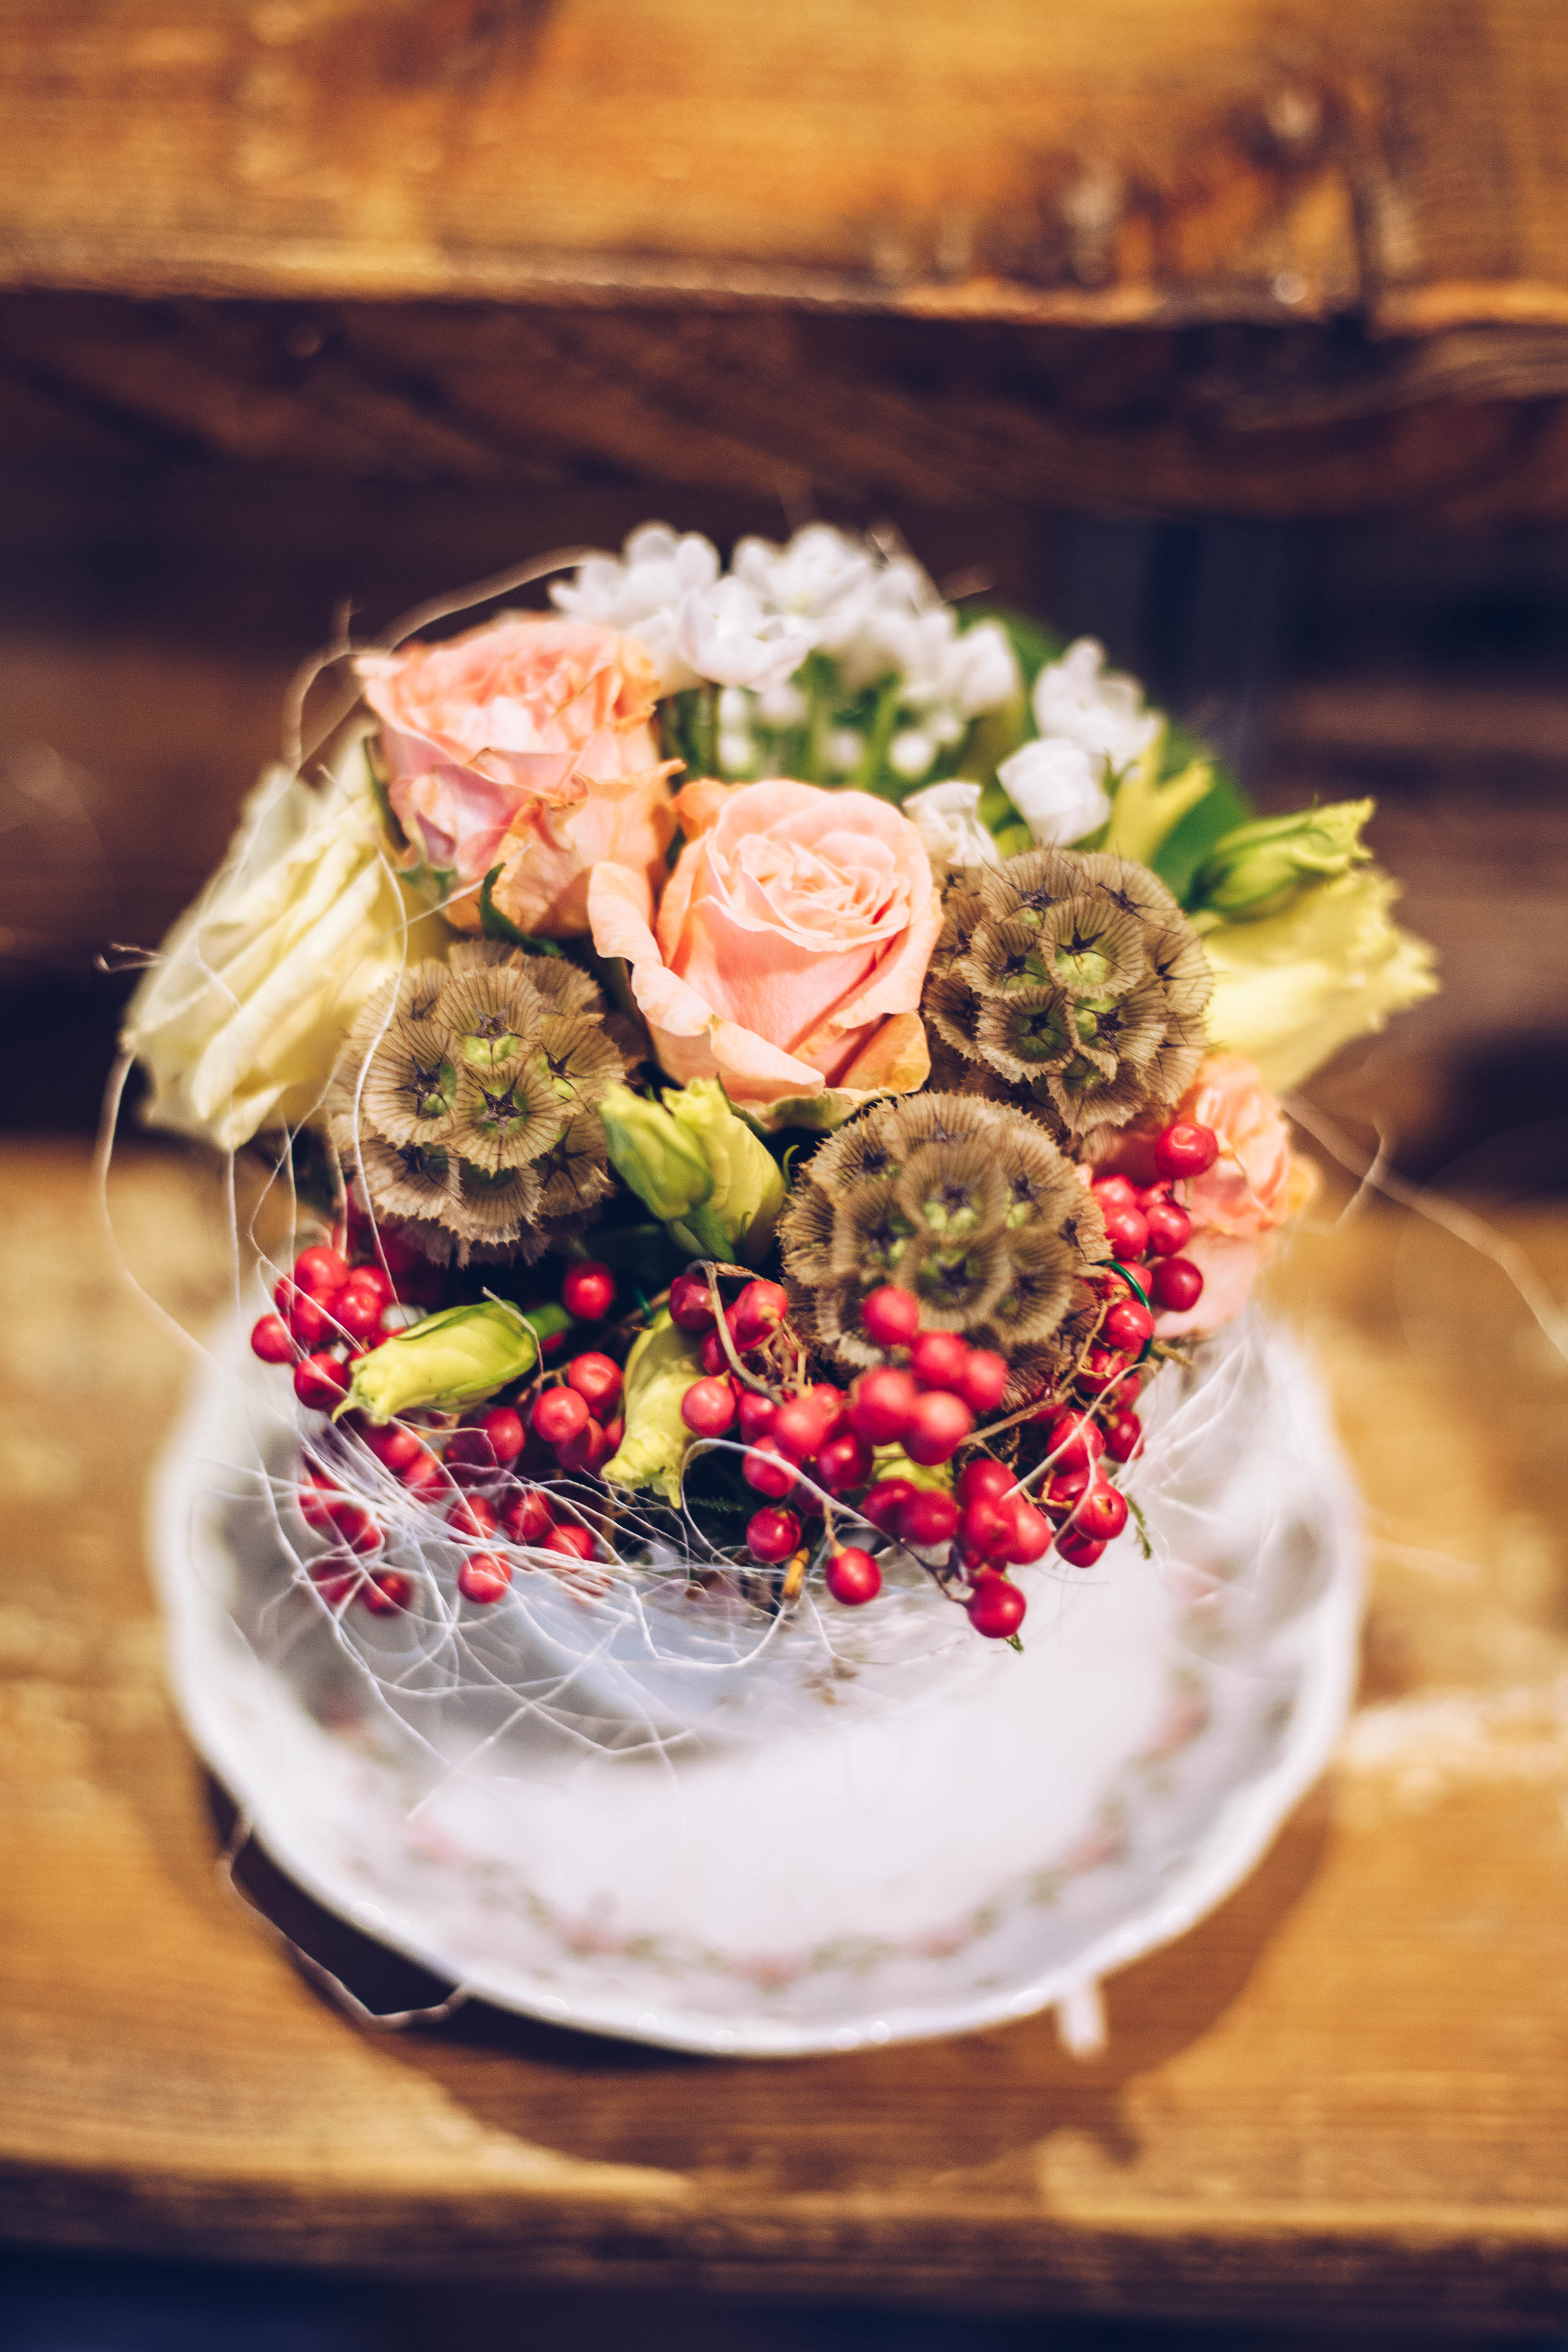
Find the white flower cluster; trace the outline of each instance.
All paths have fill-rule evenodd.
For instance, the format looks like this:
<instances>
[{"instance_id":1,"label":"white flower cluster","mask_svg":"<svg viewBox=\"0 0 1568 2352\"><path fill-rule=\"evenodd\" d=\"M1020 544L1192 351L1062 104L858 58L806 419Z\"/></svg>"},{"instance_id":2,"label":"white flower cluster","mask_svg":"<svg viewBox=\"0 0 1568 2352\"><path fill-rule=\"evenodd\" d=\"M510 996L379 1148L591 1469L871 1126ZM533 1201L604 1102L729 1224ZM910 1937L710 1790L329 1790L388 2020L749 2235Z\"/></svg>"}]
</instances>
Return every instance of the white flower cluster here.
<instances>
[{"instance_id":1,"label":"white flower cluster","mask_svg":"<svg viewBox=\"0 0 1568 2352\"><path fill-rule=\"evenodd\" d=\"M1104 671L1104 647L1088 636L1072 644L1059 660L1040 669L1031 697L1038 735L1000 765L997 777L1040 845L1068 845L1098 830L1110 816L1111 803L1105 785L1121 778L1152 745L1163 723L1158 712L1146 711L1138 681L1124 674Z\"/></svg>"},{"instance_id":2,"label":"white flower cluster","mask_svg":"<svg viewBox=\"0 0 1568 2352\"><path fill-rule=\"evenodd\" d=\"M1016 661L1004 629L986 621L965 632L921 566L906 553L820 523L804 527L784 547L754 536L739 541L727 575L711 541L652 523L630 534L620 558L593 557L551 593L559 610L636 635L654 657L664 694L706 683L719 686L719 760L728 772L750 773L760 757L757 731L774 735L805 725L812 707L796 677L813 652L830 657L847 698L893 681L901 720L886 751L894 772L913 782L928 775L942 751L961 741L974 718L1005 705L1020 688ZM858 729L841 727L827 737L827 765L838 775L852 773L865 755L865 737Z\"/></svg>"}]
</instances>

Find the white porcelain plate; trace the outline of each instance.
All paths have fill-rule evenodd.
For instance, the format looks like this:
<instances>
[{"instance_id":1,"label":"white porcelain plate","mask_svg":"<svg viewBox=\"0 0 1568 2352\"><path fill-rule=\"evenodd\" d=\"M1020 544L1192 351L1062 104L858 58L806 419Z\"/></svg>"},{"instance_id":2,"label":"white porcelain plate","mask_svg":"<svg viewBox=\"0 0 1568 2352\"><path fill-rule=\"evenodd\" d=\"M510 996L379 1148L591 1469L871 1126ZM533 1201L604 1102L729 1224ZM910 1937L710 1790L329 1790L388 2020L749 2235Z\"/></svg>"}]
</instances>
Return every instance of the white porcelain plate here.
<instances>
[{"instance_id":1,"label":"white porcelain plate","mask_svg":"<svg viewBox=\"0 0 1568 2352\"><path fill-rule=\"evenodd\" d=\"M931 1593L932 1657L876 1671L850 1642L851 1616L825 1603L777 1635L749 1709L743 1673L703 1712L644 1675L645 1705L559 1612L592 1631L594 1609L532 1578L493 1612L461 1609L430 1580L435 1610L376 1621L355 1606L338 1623L299 1574L278 1493L292 1437L279 1375L253 1365L238 1330L226 1334L159 1472L153 1520L177 1697L195 1743L279 1866L331 1912L487 2000L558 2023L707 2053L780 2055L949 2034L1055 2006L1081 2043L1093 2040L1097 1980L1186 1930L1241 1881L1329 1756L1351 1689L1360 1580L1354 1504L1312 1377L1287 1339L1252 1319L1212 1347L1197 1377L1164 1372L1152 1391L1151 1459L1135 1482L1153 1541L1146 1559L1131 1528L1088 1573L1053 1564L1028 1573L1025 1654L983 1642ZM861 1643L880 1602L853 1615Z\"/></svg>"}]
</instances>

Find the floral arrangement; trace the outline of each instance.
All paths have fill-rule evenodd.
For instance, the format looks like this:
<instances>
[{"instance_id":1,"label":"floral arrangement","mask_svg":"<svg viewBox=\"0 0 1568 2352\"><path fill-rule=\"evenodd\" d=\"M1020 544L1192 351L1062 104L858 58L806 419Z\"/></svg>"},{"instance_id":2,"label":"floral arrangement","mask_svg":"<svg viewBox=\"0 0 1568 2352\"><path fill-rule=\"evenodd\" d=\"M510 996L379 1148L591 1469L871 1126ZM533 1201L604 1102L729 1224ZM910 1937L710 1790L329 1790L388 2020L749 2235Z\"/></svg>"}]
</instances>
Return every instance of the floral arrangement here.
<instances>
[{"instance_id":1,"label":"floral arrangement","mask_svg":"<svg viewBox=\"0 0 1568 2352\"><path fill-rule=\"evenodd\" d=\"M261 1151L291 1180L308 1231L250 1344L291 1378L300 1417L292 1501L313 1541L308 1579L326 1609L416 1613L428 1579L444 1612L489 1612L542 1573L591 1598L625 1578L721 1593L784 1618L806 1592L857 1610L891 1585L959 1604L981 1636L1017 1641L1031 1562L1087 1568L1127 1526L1148 1388L1242 1309L1259 1266L1313 1186L1276 1095L1433 986L1429 951L1392 922L1394 887L1363 848L1364 801L1258 819L1226 774L1086 639L1067 646L1014 615L957 611L899 544L811 525L783 546L744 540L726 571L707 540L652 524L552 586L552 609L349 656L357 700L314 759L263 776L222 870L142 981L124 1036L150 1079L146 1118L234 1150Z\"/></svg>"}]
</instances>

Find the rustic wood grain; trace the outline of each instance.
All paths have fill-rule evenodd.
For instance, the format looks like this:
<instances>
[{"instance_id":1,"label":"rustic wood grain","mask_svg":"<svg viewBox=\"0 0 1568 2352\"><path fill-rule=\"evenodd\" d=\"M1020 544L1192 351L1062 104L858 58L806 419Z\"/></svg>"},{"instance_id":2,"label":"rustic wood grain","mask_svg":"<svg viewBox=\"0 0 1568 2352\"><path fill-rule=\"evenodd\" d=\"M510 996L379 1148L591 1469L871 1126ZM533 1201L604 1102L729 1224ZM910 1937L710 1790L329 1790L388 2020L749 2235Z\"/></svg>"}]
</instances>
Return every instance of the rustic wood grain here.
<instances>
[{"instance_id":1,"label":"rustic wood grain","mask_svg":"<svg viewBox=\"0 0 1568 2352\"><path fill-rule=\"evenodd\" d=\"M475 2009L441 2029L380 2037L352 2028L304 1983L214 1875L219 1831L203 1777L170 1714L136 1529L138 1493L185 1369L119 1280L79 1150L39 1143L0 1157L0 1457L8 1532L0 1606L0 2227L12 2239L500 2279L892 2299L980 2308L1379 2315L1417 2324L1527 2327L1568 2310L1568 1471L1560 1443L1564 1381L1494 1270L1390 1213L1305 1238L1283 1283L1326 1362L1367 1493L1375 1570L1363 1701L1328 1787L1305 1804L1252 1880L1194 1936L1112 1981L1108 2054L1076 2064L1044 2020L922 2048L778 2065L714 2063L592 2042ZM132 1150L114 1177L114 1220L129 1264L186 1326L198 1328L221 1289L215 1186L177 1156ZM430 1989L272 1885L258 1865L250 1887L381 2006ZM1512 1217L1560 1290L1568 1274L1568 1222L1555 1210Z\"/></svg>"},{"instance_id":2,"label":"rustic wood grain","mask_svg":"<svg viewBox=\"0 0 1568 2352\"><path fill-rule=\"evenodd\" d=\"M1537 520L1568 512L1568 270L1560 227L1568 193L1568 18L1533 0L1374 0L1351 16L1327 0L1205 0L1202 7L1110 0L1089 11L990 0L956 11L939 0L17 0L0 15L0 445L16 455L190 456L392 480L531 483L628 478L763 495L1263 515L1444 510L1472 524Z\"/></svg>"},{"instance_id":3,"label":"rustic wood grain","mask_svg":"<svg viewBox=\"0 0 1568 2352\"><path fill-rule=\"evenodd\" d=\"M0 198L9 282L167 291L380 295L766 297L963 318L1098 320L1328 314L1358 302L1386 329L1568 323L1568 275L1560 238L1568 26L1531 0L1373 0L1350 16L1326 1L1212 0L1174 11L1152 0L1107 0L1091 11L991 0L957 11L935 0L756 0L742 11L711 0L281 0L233 8L207 0L14 0L0 28Z\"/></svg>"}]
</instances>

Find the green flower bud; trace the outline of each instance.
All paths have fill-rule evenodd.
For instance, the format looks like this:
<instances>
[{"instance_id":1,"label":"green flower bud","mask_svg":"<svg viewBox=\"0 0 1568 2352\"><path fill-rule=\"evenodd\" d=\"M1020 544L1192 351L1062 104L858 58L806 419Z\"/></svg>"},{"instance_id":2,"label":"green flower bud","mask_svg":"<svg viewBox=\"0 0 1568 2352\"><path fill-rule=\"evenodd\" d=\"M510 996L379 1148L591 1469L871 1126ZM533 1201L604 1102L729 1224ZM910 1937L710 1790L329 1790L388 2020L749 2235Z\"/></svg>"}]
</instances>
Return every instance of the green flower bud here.
<instances>
[{"instance_id":1,"label":"green flower bud","mask_svg":"<svg viewBox=\"0 0 1568 2352\"><path fill-rule=\"evenodd\" d=\"M696 1255L711 1255L755 1266L765 1257L786 1194L780 1166L752 1129L733 1111L721 1081L708 1078L664 1094L664 1106L702 1154L712 1181L710 1194L696 1218L679 1222L674 1237Z\"/></svg>"},{"instance_id":2,"label":"green flower bud","mask_svg":"<svg viewBox=\"0 0 1568 2352\"><path fill-rule=\"evenodd\" d=\"M619 1083L610 1086L598 1107L605 1131L608 1156L618 1174L657 1218L668 1223L684 1218L706 1203L713 1189L708 1162L693 1136L665 1109Z\"/></svg>"},{"instance_id":3,"label":"green flower bud","mask_svg":"<svg viewBox=\"0 0 1568 2352\"><path fill-rule=\"evenodd\" d=\"M699 1338L677 1328L666 1309L659 1312L647 1330L639 1335L629 1351L625 1370L623 1440L616 1453L604 1466L602 1476L626 1489L658 1486L674 1507L680 1501L682 1465L693 1438L681 1418L680 1406L687 1391L700 1375Z\"/></svg>"},{"instance_id":4,"label":"green flower bud","mask_svg":"<svg viewBox=\"0 0 1568 2352\"><path fill-rule=\"evenodd\" d=\"M537 1365L542 1341L566 1328L570 1319L563 1307L552 1303L531 1309L527 1316L509 1302L490 1299L437 1313L396 1334L353 1362L352 1385L333 1418L351 1410L362 1411L374 1424L384 1423L419 1406L458 1411L530 1374Z\"/></svg>"},{"instance_id":5,"label":"green flower bud","mask_svg":"<svg viewBox=\"0 0 1568 2352\"><path fill-rule=\"evenodd\" d=\"M1261 819L1237 827L1222 837L1194 877L1192 905L1230 921L1263 919L1282 913L1307 890L1344 875L1354 866L1370 862L1371 853L1360 841L1361 830L1373 813L1375 802L1363 800L1311 808L1280 817Z\"/></svg>"}]
</instances>

